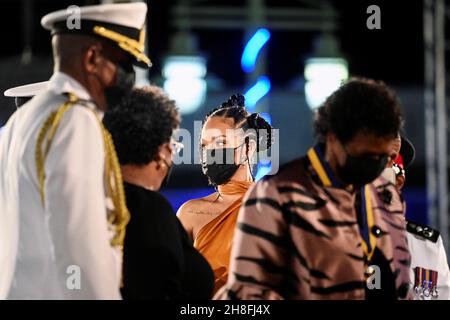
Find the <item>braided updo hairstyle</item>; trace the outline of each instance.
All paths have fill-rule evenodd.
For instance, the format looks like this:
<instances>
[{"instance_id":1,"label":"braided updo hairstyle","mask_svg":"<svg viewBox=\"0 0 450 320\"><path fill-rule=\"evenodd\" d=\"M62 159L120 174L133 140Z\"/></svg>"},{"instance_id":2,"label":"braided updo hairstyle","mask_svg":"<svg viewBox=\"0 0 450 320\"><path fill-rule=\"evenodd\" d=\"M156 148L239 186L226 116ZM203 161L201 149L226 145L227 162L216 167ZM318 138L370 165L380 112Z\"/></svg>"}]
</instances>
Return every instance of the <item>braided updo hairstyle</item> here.
<instances>
[{"instance_id":1,"label":"braided updo hairstyle","mask_svg":"<svg viewBox=\"0 0 450 320\"><path fill-rule=\"evenodd\" d=\"M252 129L256 132L256 136L250 135L245 139L254 139L256 143L256 152L262 151L270 149L273 142L273 137L272 133L273 127L263 118L257 113L248 113L245 107L245 97L241 94L233 94L227 101L222 103L220 107L214 109L207 114L203 122L203 126L207 120L214 117L229 118L233 118L236 129L243 129L245 133L247 130ZM261 130L265 130L266 134L261 134Z\"/></svg>"},{"instance_id":2,"label":"braided updo hairstyle","mask_svg":"<svg viewBox=\"0 0 450 320\"><path fill-rule=\"evenodd\" d=\"M247 158L248 160L249 143L250 139L256 141L256 154L260 151L269 150L273 142L272 126L263 118L257 113L248 113L245 107L245 97L241 94L233 94L227 101L222 103L220 107L214 109L207 114L203 122L203 127L208 119L217 117L224 118L233 118L235 129L243 129L245 136L245 141L247 153ZM252 167L249 160L250 172L254 180L254 177ZM210 180L210 184L217 190L217 186ZM200 150L200 154L202 154L202 150Z\"/></svg>"},{"instance_id":3,"label":"braided updo hairstyle","mask_svg":"<svg viewBox=\"0 0 450 320\"><path fill-rule=\"evenodd\" d=\"M226 101L222 103L219 107L212 110L208 113L203 121L203 126L208 119L217 117L222 118L232 118L236 129L243 129L245 133L247 130L252 129L256 132L256 137L249 135L248 139L254 139L256 143L256 152L267 150L273 145L273 137L272 133L273 127L262 117L257 113L249 114L245 108L245 98L242 94L238 94L234 94ZM261 132L263 129L268 133L262 136Z\"/></svg>"}]
</instances>

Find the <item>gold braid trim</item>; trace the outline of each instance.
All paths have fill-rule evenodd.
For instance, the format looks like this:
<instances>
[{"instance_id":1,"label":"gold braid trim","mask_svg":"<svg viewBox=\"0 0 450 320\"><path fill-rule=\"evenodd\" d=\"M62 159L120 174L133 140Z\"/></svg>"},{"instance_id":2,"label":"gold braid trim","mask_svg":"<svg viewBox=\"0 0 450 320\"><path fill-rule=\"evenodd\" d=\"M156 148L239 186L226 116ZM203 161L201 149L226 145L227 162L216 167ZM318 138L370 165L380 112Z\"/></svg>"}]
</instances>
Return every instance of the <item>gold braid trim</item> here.
<instances>
[{"instance_id":1,"label":"gold braid trim","mask_svg":"<svg viewBox=\"0 0 450 320\"><path fill-rule=\"evenodd\" d=\"M105 181L108 193L111 197L115 208L108 214L108 221L110 226L114 232L114 236L111 240L111 245L123 249L126 226L130 218L130 215L126 206L125 197L119 162L111 136L95 113L93 112L97 120L101 130L105 151ZM74 95L69 93L69 100L62 105L48 116L40 130L37 138L35 152L35 158L38 180L39 192L42 204L45 208L45 161L47 157L54 137L64 113L72 107L79 99ZM41 151L45 140L44 152Z\"/></svg>"},{"instance_id":2,"label":"gold braid trim","mask_svg":"<svg viewBox=\"0 0 450 320\"><path fill-rule=\"evenodd\" d=\"M48 155L54 136L59 125L61 119L63 115L73 104L76 101L74 96L70 95L69 97L69 101L65 102L58 110L51 113L45 121L39 132L36 144L35 153L35 158L38 180L38 184L41 201L45 208L45 192L44 188L45 180L45 161ZM42 153L42 145L46 137L47 136L45 148L44 153ZM47 137L48 131L49 133Z\"/></svg>"},{"instance_id":3,"label":"gold braid trim","mask_svg":"<svg viewBox=\"0 0 450 320\"><path fill-rule=\"evenodd\" d=\"M115 42L124 50L134 56L139 60L143 62L150 67L152 64L150 60L144 52L145 46L145 28L142 28L140 32L139 41L136 40L114 31L108 29L102 26L96 26L92 29L94 33L111 40Z\"/></svg>"},{"instance_id":4,"label":"gold braid trim","mask_svg":"<svg viewBox=\"0 0 450 320\"><path fill-rule=\"evenodd\" d=\"M110 195L111 195L114 206L114 212L108 217L108 221L114 229L115 235L111 241L111 245L123 248L123 244L125 236L126 227L130 219L130 215L126 206L125 195L121 173L120 166L111 135L106 129L101 121L97 118L102 131L105 144L106 153L105 166L105 175L107 188Z\"/></svg>"}]
</instances>

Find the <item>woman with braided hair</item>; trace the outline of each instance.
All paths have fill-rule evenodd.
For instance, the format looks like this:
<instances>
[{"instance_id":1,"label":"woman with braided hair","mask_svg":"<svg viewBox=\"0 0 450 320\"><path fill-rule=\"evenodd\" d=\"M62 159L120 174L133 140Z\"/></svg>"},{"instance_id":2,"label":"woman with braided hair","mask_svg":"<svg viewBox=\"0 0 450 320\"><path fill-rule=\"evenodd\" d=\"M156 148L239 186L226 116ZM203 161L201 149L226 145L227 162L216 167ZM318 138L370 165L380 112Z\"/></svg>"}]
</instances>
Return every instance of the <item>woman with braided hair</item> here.
<instances>
[{"instance_id":1,"label":"woman with braided hair","mask_svg":"<svg viewBox=\"0 0 450 320\"><path fill-rule=\"evenodd\" d=\"M253 184L254 179L253 166L256 162L254 160L258 151L263 151L271 147L272 127L257 113L249 114L245 108L245 98L239 94L233 96L218 108L211 111L204 120L201 136L201 159L203 173L207 176L210 183L217 191L203 198L188 201L178 210L178 216L194 243L194 247L208 260L214 272L216 291L226 283L228 275L228 267L232 240L238 214L244 194Z\"/></svg>"}]
</instances>

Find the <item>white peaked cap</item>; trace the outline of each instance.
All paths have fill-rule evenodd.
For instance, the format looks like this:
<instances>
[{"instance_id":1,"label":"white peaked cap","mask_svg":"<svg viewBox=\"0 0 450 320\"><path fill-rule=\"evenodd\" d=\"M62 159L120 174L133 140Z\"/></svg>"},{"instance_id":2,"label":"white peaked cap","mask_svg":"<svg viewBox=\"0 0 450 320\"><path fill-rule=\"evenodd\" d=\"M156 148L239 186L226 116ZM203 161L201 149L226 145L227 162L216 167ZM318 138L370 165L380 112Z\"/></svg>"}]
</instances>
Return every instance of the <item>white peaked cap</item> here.
<instances>
[{"instance_id":1,"label":"white peaked cap","mask_svg":"<svg viewBox=\"0 0 450 320\"><path fill-rule=\"evenodd\" d=\"M142 2L135 2L131 3L125 3L109 4L85 6L78 7L81 20L91 20L109 23L137 29L141 29L144 25L146 19L147 9L147 5ZM71 19L78 11L68 8L49 13L41 18L41 24L46 30L51 30L55 22L66 21L64 20Z\"/></svg>"},{"instance_id":2,"label":"white peaked cap","mask_svg":"<svg viewBox=\"0 0 450 320\"><path fill-rule=\"evenodd\" d=\"M51 30L52 34L70 33L74 33L97 36L103 38L113 41L121 49L132 55L136 59L135 64L142 67L147 67L151 66L150 59L144 54L145 38L145 27L147 12L147 7L146 3L140 2L107 4L76 7L77 6L69 6L68 8L49 13L41 18L41 24L46 30ZM79 17L79 21L77 23L77 17Z\"/></svg>"},{"instance_id":3,"label":"white peaked cap","mask_svg":"<svg viewBox=\"0 0 450 320\"><path fill-rule=\"evenodd\" d=\"M15 87L8 89L4 92L4 96L9 97L32 97L46 90L48 85L48 81L45 81L41 82L33 83L29 84Z\"/></svg>"}]
</instances>

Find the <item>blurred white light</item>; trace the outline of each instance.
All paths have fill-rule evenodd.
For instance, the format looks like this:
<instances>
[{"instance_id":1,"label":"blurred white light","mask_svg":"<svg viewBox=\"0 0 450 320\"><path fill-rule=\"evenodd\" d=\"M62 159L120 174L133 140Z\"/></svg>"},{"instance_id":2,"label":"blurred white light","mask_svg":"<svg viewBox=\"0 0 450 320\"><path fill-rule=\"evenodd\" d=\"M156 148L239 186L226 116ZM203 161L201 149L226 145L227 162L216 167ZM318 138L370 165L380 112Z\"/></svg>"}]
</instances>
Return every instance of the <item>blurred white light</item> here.
<instances>
[{"instance_id":1,"label":"blurred white light","mask_svg":"<svg viewBox=\"0 0 450 320\"><path fill-rule=\"evenodd\" d=\"M148 70L143 68L138 67L134 67L135 75L136 73L135 86L138 87L142 87L147 86L151 84L148 78Z\"/></svg>"},{"instance_id":2,"label":"blurred white light","mask_svg":"<svg viewBox=\"0 0 450 320\"><path fill-rule=\"evenodd\" d=\"M175 57L170 57L165 60L165 66L164 64L163 74L165 78L176 77L180 76L180 72L183 76L196 77L204 77L206 74L206 64L205 59L201 57L189 56L173 56Z\"/></svg>"},{"instance_id":3,"label":"blurred white light","mask_svg":"<svg viewBox=\"0 0 450 320\"><path fill-rule=\"evenodd\" d=\"M189 114L195 112L201 106L205 99L207 86L204 78L206 74L206 61L202 57L186 56L176 56L165 59L163 70L163 75L165 79L164 85L164 89L171 99L175 100L180 110L181 114Z\"/></svg>"},{"instance_id":4,"label":"blurred white light","mask_svg":"<svg viewBox=\"0 0 450 320\"><path fill-rule=\"evenodd\" d=\"M306 82L305 85L305 92L306 100L311 109L314 109L320 106L326 99L329 95L339 88L342 82L348 78L348 68L347 63L344 59L338 58L311 58L306 61L304 73Z\"/></svg>"}]
</instances>

